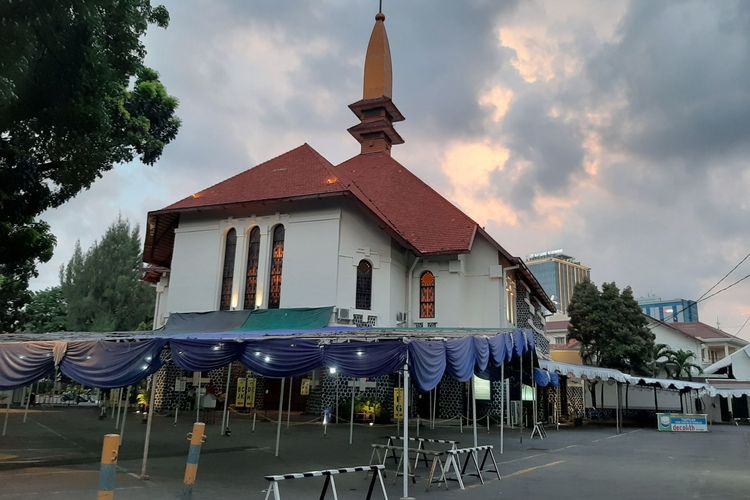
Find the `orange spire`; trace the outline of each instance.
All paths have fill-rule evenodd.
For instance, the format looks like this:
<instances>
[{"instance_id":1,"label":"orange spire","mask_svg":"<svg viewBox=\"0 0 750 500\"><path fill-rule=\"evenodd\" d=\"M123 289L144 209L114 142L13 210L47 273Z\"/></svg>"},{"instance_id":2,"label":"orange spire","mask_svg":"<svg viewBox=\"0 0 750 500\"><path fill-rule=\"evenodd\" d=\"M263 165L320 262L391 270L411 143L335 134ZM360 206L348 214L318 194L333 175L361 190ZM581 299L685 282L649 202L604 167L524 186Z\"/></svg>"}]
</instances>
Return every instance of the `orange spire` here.
<instances>
[{"instance_id":1,"label":"orange spire","mask_svg":"<svg viewBox=\"0 0 750 500\"><path fill-rule=\"evenodd\" d=\"M363 99L371 99L385 96L392 99L392 68L391 57L388 39L384 24L385 16L380 11L376 16L376 22L372 31L368 46L365 63L364 72L364 82Z\"/></svg>"}]
</instances>

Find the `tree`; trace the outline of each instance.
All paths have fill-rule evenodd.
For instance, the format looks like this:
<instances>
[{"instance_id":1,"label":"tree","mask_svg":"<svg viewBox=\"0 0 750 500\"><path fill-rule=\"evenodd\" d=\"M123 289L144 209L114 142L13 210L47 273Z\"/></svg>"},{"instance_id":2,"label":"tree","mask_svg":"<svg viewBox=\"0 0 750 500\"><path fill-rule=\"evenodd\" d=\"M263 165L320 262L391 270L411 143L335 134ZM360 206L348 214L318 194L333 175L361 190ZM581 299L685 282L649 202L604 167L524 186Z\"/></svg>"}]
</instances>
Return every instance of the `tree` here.
<instances>
[{"instance_id":1,"label":"tree","mask_svg":"<svg viewBox=\"0 0 750 500\"><path fill-rule=\"evenodd\" d=\"M657 377L663 369L666 374L670 378L671 368L670 360L674 353L668 345L661 343L654 346L652 361L652 376Z\"/></svg>"},{"instance_id":2,"label":"tree","mask_svg":"<svg viewBox=\"0 0 750 500\"><path fill-rule=\"evenodd\" d=\"M149 166L158 160L166 144L175 138L180 123L174 114L178 101L168 94L155 71L144 66L145 48L141 40L150 24L166 28L169 17L163 6L152 7L149 0L52 0L44 2L0 2L0 242L0 331L11 331L19 326L22 306L32 298L27 289L29 280L37 275L36 263L50 260L55 241L48 225L37 218L44 210L60 206L117 164L138 159Z\"/></svg>"},{"instance_id":3,"label":"tree","mask_svg":"<svg viewBox=\"0 0 750 500\"><path fill-rule=\"evenodd\" d=\"M68 264L61 269L62 293L67 304L67 329L73 331L120 331L142 329L144 325L151 325L155 295L153 288L140 281L142 270L141 243L138 226L132 227L128 221L118 218L106 231L103 237L84 253L78 243Z\"/></svg>"},{"instance_id":4,"label":"tree","mask_svg":"<svg viewBox=\"0 0 750 500\"><path fill-rule=\"evenodd\" d=\"M60 286L48 288L37 292L32 292L32 297L23 314L24 321L20 329L26 332L35 333L42 333L62 331L66 330L66 324L67 306Z\"/></svg>"},{"instance_id":5,"label":"tree","mask_svg":"<svg viewBox=\"0 0 750 500\"><path fill-rule=\"evenodd\" d=\"M573 297L569 306L570 324L568 337L581 342L581 353L585 363L622 370L633 373L650 373L654 343L654 336L646 327L646 322L629 286L620 292L615 283L603 283L601 293L591 281L585 281L575 286Z\"/></svg>"},{"instance_id":6,"label":"tree","mask_svg":"<svg viewBox=\"0 0 750 500\"><path fill-rule=\"evenodd\" d=\"M688 380L692 380L692 374L694 370L701 374L702 370L701 366L691 361L695 356L693 352L680 349L671 353L667 362L671 369L668 372L668 376L673 378L680 379L684 375Z\"/></svg>"}]
</instances>

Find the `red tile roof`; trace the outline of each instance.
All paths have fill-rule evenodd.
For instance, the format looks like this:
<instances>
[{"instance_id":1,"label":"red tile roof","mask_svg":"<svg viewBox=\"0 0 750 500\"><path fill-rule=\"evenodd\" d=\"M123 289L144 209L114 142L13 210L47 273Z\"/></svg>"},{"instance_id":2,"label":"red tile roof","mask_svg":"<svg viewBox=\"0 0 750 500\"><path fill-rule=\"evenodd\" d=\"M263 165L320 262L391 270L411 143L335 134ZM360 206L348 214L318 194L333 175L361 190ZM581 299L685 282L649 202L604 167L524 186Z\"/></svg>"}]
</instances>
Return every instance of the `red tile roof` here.
<instances>
[{"instance_id":1,"label":"red tile roof","mask_svg":"<svg viewBox=\"0 0 750 500\"><path fill-rule=\"evenodd\" d=\"M551 331L568 330L570 326L570 322L566 320L562 320L560 321L547 321L546 326L546 331Z\"/></svg>"},{"instance_id":2,"label":"red tile roof","mask_svg":"<svg viewBox=\"0 0 750 500\"><path fill-rule=\"evenodd\" d=\"M743 340L730 334L706 324L699 322L688 323L676 322L672 322L667 325L691 337L699 339L710 339L723 338L735 340Z\"/></svg>"},{"instance_id":3,"label":"red tile roof","mask_svg":"<svg viewBox=\"0 0 750 500\"><path fill-rule=\"evenodd\" d=\"M356 156L336 167L336 172L343 172L343 176L351 180L354 194L422 255L450 254L463 253L470 251L478 224L386 153L375 153Z\"/></svg>"},{"instance_id":4,"label":"red tile roof","mask_svg":"<svg viewBox=\"0 0 750 500\"><path fill-rule=\"evenodd\" d=\"M194 208L268 200L303 197L329 193L340 193L348 190L348 186L337 177L332 164L307 144L303 145L227 179L164 208L157 212L164 212Z\"/></svg>"},{"instance_id":5,"label":"red tile roof","mask_svg":"<svg viewBox=\"0 0 750 500\"><path fill-rule=\"evenodd\" d=\"M569 339L566 344L558 344L550 343L550 350L555 351L579 351L581 347L581 343L577 340L573 339Z\"/></svg>"},{"instance_id":6,"label":"red tile roof","mask_svg":"<svg viewBox=\"0 0 750 500\"><path fill-rule=\"evenodd\" d=\"M351 196L373 214L387 231L402 244L423 256L466 253L470 251L476 234L480 233L508 259L515 263L544 306L554 313L554 306L537 281L519 258L512 256L486 233L477 223L386 153L360 154L335 167L310 146L306 144L223 181L164 208L150 213L144 249L144 260L152 264L169 266L173 242L173 231L180 213L198 210L225 208L234 205L268 203L284 200L297 200L327 196Z\"/></svg>"}]
</instances>

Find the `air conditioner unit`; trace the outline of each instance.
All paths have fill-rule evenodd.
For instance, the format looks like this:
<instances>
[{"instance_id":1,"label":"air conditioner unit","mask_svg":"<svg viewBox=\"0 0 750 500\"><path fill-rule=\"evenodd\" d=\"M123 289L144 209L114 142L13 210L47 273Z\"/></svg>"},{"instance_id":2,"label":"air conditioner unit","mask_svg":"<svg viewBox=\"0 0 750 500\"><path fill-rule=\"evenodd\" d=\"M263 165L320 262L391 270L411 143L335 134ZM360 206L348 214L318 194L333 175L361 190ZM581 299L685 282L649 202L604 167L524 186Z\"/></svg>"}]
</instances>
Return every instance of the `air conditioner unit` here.
<instances>
[{"instance_id":1,"label":"air conditioner unit","mask_svg":"<svg viewBox=\"0 0 750 500\"><path fill-rule=\"evenodd\" d=\"M350 318L350 309L346 308L338 308L337 311L336 316L338 320L349 320Z\"/></svg>"},{"instance_id":2,"label":"air conditioner unit","mask_svg":"<svg viewBox=\"0 0 750 500\"><path fill-rule=\"evenodd\" d=\"M405 322L406 320L406 313L402 312L398 312L396 316L396 321L399 322Z\"/></svg>"}]
</instances>

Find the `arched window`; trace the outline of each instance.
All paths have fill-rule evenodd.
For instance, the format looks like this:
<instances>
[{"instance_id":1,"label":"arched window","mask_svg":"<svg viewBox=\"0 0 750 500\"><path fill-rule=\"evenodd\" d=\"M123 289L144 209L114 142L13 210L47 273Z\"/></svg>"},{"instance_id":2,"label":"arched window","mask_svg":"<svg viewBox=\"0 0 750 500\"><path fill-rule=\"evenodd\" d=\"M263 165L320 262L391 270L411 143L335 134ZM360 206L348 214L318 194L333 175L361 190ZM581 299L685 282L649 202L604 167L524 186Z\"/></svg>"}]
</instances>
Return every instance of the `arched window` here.
<instances>
[{"instance_id":1,"label":"arched window","mask_svg":"<svg viewBox=\"0 0 750 500\"><path fill-rule=\"evenodd\" d=\"M259 261L260 239L260 229L256 226L251 231L249 235L246 275L245 293L244 304L243 308L247 310L255 309Z\"/></svg>"},{"instance_id":2,"label":"arched window","mask_svg":"<svg viewBox=\"0 0 750 500\"><path fill-rule=\"evenodd\" d=\"M420 275L420 318L435 318L435 277L430 271L426 271Z\"/></svg>"},{"instance_id":3,"label":"arched window","mask_svg":"<svg viewBox=\"0 0 750 500\"><path fill-rule=\"evenodd\" d=\"M270 283L268 305L269 309L279 308L280 304L281 287L282 283L282 270L284 251L284 241L285 231L283 225L278 225L274 228L273 235L273 241L271 257Z\"/></svg>"},{"instance_id":4,"label":"arched window","mask_svg":"<svg viewBox=\"0 0 750 500\"><path fill-rule=\"evenodd\" d=\"M355 306L356 309L367 310L371 309L372 287L372 265L366 260L361 260L357 267Z\"/></svg>"},{"instance_id":5,"label":"arched window","mask_svg":"<svg viewBox=\"0 0 750 500\"><path fill-rule=\"evenodd\" d=\"M228 310L231 308L232 296L233 274L236 248L236 232L233 228L226 233L222 280L220 299L220 310Z\"/></svg>"}]
</instances>

